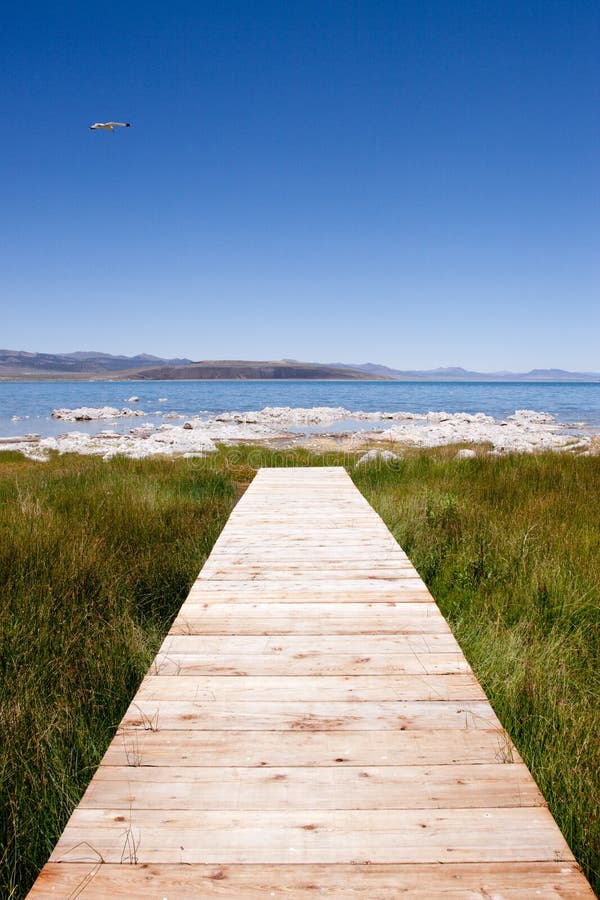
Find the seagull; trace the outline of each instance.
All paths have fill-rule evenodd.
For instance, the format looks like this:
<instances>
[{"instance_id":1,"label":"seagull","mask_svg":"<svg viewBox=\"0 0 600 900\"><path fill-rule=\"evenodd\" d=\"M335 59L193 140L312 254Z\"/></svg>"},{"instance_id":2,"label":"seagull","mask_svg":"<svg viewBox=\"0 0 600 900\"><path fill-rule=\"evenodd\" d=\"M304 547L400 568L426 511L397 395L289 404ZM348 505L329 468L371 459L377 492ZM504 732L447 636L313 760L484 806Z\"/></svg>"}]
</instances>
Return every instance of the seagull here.
<instances>
[{"instance_id":1,"label":"seagull","mask_svg":"<svg viewBox=\"0 0 600 900\"><path fill-rule=\"evenodd\" d=\"M117 127L130 127L130 123L116 122L112 122L100 123L96 123L90 126L89 125L90 130L102 130L113 131Z\"/></svg>"}]
</instances>

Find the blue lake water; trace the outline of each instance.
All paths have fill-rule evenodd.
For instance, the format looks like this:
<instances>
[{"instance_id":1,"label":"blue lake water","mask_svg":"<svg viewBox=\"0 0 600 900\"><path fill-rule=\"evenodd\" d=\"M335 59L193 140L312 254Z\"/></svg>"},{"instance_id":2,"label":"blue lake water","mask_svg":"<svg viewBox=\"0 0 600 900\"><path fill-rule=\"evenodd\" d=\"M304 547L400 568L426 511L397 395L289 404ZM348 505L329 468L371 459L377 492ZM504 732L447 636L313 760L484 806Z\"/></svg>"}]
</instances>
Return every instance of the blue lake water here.
<instances>
[{"instance_id":1,"label":"blue lake water","mask_svg":"<svg viewBox=\"0 0 600 900\"><path fill-rule=\"evenodd\" d=\"M550 413L564 424L582 423L596 431L600 430L600 383L430 382L242 381L155 381L151 382L100 382L0 383L0 436L11 436L31 432L46 436L71 430L96 431L110 426L125 430L145 420L123 420L116 426L106 423L67 423L50 419L52 410L61 407L133 406L143 409L149 421L156 421L166 413L173 412L188 416L204 413L257 410L269 406L309 407L320 406L344 407L350 410L426 413L432 411L483 413L502 419L519 409L532 409ZM139 404L128 403L132 395L139 397Z\"/></svg>"}]
</instances>

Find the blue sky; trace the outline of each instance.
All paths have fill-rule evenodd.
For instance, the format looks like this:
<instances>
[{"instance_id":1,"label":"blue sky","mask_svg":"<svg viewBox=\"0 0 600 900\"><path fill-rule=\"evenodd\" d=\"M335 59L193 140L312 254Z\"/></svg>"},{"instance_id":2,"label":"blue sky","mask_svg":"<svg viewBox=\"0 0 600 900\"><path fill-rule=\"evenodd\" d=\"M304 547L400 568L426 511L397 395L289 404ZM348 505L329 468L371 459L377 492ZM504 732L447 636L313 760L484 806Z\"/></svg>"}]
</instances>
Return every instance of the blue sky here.
<instances>
[{"instance_id":1,"label":"blue sky","mask_svg":"<svg viewBox=\"0 0 600 900\"><path fill-rule=\"evenodd\" d=\"M84 349L203 358L296 358L306 360L376 361L403 368L459 365L484 371L552 366L600 371L600 198L598 172L600 141L600 11L596 0L384 2L265 2L24 3L6 8L0 38L2 113L0 128L2 300L0 347L56 352ZM115 133L89 132L88 124L109 119L132 121L132 128Z\"/></svg>"}]
</instances>

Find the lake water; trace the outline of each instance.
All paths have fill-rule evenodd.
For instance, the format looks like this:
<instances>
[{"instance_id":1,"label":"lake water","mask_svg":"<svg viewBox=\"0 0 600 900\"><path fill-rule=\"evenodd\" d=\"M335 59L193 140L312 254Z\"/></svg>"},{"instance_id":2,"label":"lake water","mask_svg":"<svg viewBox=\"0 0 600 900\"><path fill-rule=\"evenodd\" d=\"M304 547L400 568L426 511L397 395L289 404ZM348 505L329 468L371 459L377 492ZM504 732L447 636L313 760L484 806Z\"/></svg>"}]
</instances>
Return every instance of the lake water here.
<instances>
[{"instance_id":1,"label":"lake water","mask_svg":"<svg viewBox=\"0 0 600 900\"><path fill-rule=\"evenodd\" d=\"M146 420L156 422L166 413L175 412L185 416L261 409L267 406L308 407L323 406L344 407L350 410L426 413L432 411L483 413L502 419L520 409L531 409L550 413L564 424L584 424L595 431L600 431L600 383L379 382L279 381L155 381L151 382L98 382L0 383L0 437L32 433L48 436L73 430L95 432L108 427L126 430ZM144 410L147 419L121 420L116 426L107 422L69 423L51 419L52 409L73 407L133 406ZM139 397L139 403L128 402L132 395Z\"/></svg>"}]
</instances>

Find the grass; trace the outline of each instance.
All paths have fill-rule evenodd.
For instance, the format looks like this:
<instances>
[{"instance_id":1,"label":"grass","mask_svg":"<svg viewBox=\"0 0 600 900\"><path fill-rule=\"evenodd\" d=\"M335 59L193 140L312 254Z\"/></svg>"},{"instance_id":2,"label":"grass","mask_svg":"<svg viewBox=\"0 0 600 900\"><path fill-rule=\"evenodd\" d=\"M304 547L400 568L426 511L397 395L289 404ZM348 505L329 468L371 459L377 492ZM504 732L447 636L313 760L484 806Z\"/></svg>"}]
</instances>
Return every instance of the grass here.
<instances>
[{"instance_id":1,"label":"grass","mask_svg":"<svg viewBox=\"0 0 600 900\"><path fill-rule=\"evenodd\" d=\"M375 465L355 470L355 481L412 559L444 613L498 715L536 779L562 831L597 892L600 886L600 609L600 459L595 457L576 459L555 454L453 460L445 450L415 455L391 466Z\"/></svg>"},{"instance_id":2,"label":"grass","mask_svg":"<svg viewBox=\"0 0 600 900\"><path fill-rule=\"evenodd\" d=\"M16 454L0 454L0 830L0 897L21 898L46 859L110 739L170 623L236 499L259 465L345 464L349 457L238 447L201 460L102 461L84 457L61 457L44 464L31 463ZM455 447L410 454L392 465L372 464L351 470L353 478L405 548L438 601L499 716L532 771L570 845L594 887L599 888L600 823L597 804L600 793L599 689L598 668L600 633L600 458L575 459L554 454L454 460Z\"/></svg>"},{"instance_id":3,"label":"grass","mask_svg":"<svg viewBox=\"0 0 600 900\"><path fill-rule=\"evenodd\" d=\"M238 487L231 473L197 469L193 461L114 461L109 464L87 457L62 457L45 464L33 464L14 454L0 454L0 897L22 897L48 856L112 736L171 622L235 502Z\"/></svg>"}]
</instances>

